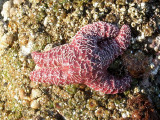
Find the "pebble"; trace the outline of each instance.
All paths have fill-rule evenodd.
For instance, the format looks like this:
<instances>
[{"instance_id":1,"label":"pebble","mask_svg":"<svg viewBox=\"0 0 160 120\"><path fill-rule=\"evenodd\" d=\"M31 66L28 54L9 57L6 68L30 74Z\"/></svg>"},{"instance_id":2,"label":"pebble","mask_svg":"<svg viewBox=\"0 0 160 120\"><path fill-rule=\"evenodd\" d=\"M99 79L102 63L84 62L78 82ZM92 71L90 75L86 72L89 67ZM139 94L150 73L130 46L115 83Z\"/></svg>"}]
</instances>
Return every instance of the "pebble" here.
<instances>
[{"instance_id":1,"label":"pebble","mask_svg":"<svg viewBox=\"0 0 160 120\"><path fill-rule=\"evenodd\" d=\"M4 34L0 39L0 55L2 55L5 49L10 45L11 45L14 39L12 38L14 38L13 35L14 34L12 34L8 32L9 33Z\"/></svg>"},{"instance_id":2,"label":"pebble","mask_svg":"<svg viewBox=\"0 0 160 120\"><path fill-rule=\"evenodd\" d=\"M10 13L11 5L11 1L6 1L3 5L3 9L1 13L4 18L2 19L5 21L10 17Z\"/></svg>"},{"instance_id":3,"label":"pebble","mask_svg":"<svg viewBox=\"0 0 160 120\"><path fill-rule=\"evenodd\" d=\"M35 88L39 86L40 85L36 82L31 81L30 83L30 87L33 88Z\"/></svg>"},{"instance_id":4,"label":"pebble","mask_svg":"<svg viewBox=\"0 0 160 120\"><path fill-rule=\"evenodd\" d=\"M19 5L25 1L23 0L13 0L13 3Z\"/></svg>"},{"instance_id":5,"label":"pebble","mask_svg":"<svg viewBox=\"0 0 160 120\"><path fill-rule=\"evenodd\" d=\"M39 101L35 100L33 100L32 102L31 100L30 107L34 109L38 109L40 106L40 105Z\"/></svg>"},{"instance_id":6,"label":"pebble","mask_svg":"<svg viewBox=\"0 0 160 120\"><path fill-rule=\"evenodd\" d=\"M48 51L52 49L53 48L53 44L49 44L45 46L47 47L44 48L44 51Z\"/></svg>"},{"instance_id":7,"label":"pebble","mask_svg":"<svg viewBox=\"0 0 160 120\"><path fill-rule=\"evenodd\" d=\"M21 54L25 56L29 55L31 53L33 46L33 42L31 41L30 40L26 46L21 46Z\"/></svg>"},{"instance_id":8,"label":"pebble","mask_svg":"<svg viewBox=\"0 0 160 120\"><path fill-rule=\"evenodd\" d=\"M26 96L24 91L25 90L21 89L19 91L19 96L21 100L26 100L30 101L30 97Z\"/></svg>"},{"instance_id":9,"label":"pebble","mask_svg":"<svg viewBox=\"0 0 160 120\"><path fill-rule=\"evenodd\" d=\"M23 89L20 89L19 91L19 95L20 99L24 99L25 93Z\"/></svg>"},{"instance_id":10,"label":"pebble","mask_svg":"<svg viewBox=\"0 0 160 120\"><path fill-rule=\"evenodd\" d=\"M32 100L37 98L41 96L42 94L41 90L39 89L32 89L31 94L31 96L30 96Z\"/></svg>"}]
</instances>

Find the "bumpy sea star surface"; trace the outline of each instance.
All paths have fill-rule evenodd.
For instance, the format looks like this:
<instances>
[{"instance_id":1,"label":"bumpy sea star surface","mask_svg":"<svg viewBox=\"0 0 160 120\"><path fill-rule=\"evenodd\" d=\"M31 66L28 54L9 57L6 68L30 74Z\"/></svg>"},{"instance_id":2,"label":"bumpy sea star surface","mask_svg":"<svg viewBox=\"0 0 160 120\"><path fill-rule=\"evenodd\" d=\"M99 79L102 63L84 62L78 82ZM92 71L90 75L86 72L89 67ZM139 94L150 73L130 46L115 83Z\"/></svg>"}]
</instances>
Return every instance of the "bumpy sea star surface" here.
<instances>
[{"instance_id":1,"label":"bumpy sea star surface","mask_svg":"<svg viewBox=\"0 0 160 120\"><path fill-rule=\"evenodd\" d=\"M85 84L90 87L97 91L100 91L107 94L114 94L122 92L126 90L130 86L131 78L128 74L122 78L119 78L110 74L107 69L113 60L124 52L130 43L131 34L129 26L123 25L120 30L116 26L109 23L102 22L96 22L92 24L87 25L81 28L75 35L70 43L55 47L48 51L40 53L41 52L33 52L31 55L35 62L40 68L40 69L30 72L30 79L34 81L39 82L48 83L57 85L68 84L78 83Z\"/></svg>"}]
</instances>

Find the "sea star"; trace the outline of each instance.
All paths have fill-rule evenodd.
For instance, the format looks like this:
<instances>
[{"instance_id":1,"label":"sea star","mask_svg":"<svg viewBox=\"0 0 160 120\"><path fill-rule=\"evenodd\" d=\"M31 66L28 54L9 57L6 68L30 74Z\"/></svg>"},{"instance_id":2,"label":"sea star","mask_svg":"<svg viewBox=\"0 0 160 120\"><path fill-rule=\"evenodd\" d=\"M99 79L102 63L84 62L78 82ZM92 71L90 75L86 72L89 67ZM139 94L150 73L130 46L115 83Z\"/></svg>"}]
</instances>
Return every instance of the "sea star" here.
<instances>
[{"instance_id":1,"label":"sea star","mask_svg":"<svg viewBox=\"0 0 160 120\"><path fill-rule=\"evenodd\" d=\"M123 53L129 45L130 43L131 34L129 26L123 25L120 30L116 26L109 23L99 21L85 26L80 29L69 44L65 44L60 46L55 47L48 51L40 53L41 52L33 52L31 55L35 62L41 69L35 70L30 73L30 79L33 81L53 84L58 85L67 84L80 83L85 84L90 87L97 91L100 91L106 94L114 94L122 92L126 90L130 86L131 78L128 74L122 78L119 78L110 74L107 69L114 59Z\"/></svg>"}]
</instances>

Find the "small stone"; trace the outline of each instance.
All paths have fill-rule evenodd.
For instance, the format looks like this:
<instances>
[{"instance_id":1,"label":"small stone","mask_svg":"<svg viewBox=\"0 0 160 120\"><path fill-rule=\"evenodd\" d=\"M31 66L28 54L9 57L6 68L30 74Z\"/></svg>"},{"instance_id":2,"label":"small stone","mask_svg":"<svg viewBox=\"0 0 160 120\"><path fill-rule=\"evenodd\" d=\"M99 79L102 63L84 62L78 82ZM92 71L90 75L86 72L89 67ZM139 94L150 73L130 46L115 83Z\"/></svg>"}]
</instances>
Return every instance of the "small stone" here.
<instances>
[{"instance_id":1,"label":"small stone","mask_svg":"<svg viewBox=\"0 0 160 120\"><path fill-rule=\"evenodd\" d=\"M10 17L18 15L17 14L17 9L13 7L10 9Z\"/></svg>"},{"instance_id":2,"label":"small stone","mask_svg":"<svg viewBox=\"0 0 160 120\"><path fill-rule=\"evenodd\" d=\"M44 51L48 51L52 49L53 48L53 44L47 44L44 49Z\"/></svg>"},{"instance_id":3,"label":"small stone","mask_svg":"<svg viewBox=\"0 0 160 120\"><path fill-rule=\"evenodd\" d=\"M32 102L31 100L30 107L34 109L38 109L40 106L40 105L39 101L35 100L33 100Z\"/></svg>"},{"instance_id":4,"label":"small stone","mask_svg":"<svg viewBox=\"0 0 160 120\"><path fill-rule=\"evenodd\" d=\"M44 19L43 25L46 27L47 27L47 23L48 23L49 16L46 16Z\"/></svg>"},{"instance_id":5,"label":"small stone","mask_svg":"<svg viewBox=\"0 0 160 120\"><path fill-rule=\"evenodd\" d=\"M19 91L19 96L21 100L26 100L30 101L30 97L26 96L24 91L25 90L21 89Z\"/></svg>"},{"instance_id":6,"label":"small stone","mask_svg":"<svg viewBox=\"0 0 160 120\"><path fill-rule=\"evenodd\" d=\"M4 34L0 40L0 50L2 50L6 48L10 45L11 45L14 39L13 38L13 34L8 32L9 33Z\"/></svg>"},{"instance_id":7,"label":"small stone","mask_svg":"<svg viewBox=\"0 0 160 120\"><path fill-rule=\"evenodd\" d=\"M19 5L25 1L23 0L13 0L13 3Z\"/></svg>"},{"instance_id":8,"label":"small stone","mask_svg":"<svg viewBox=\"0 0 160 120\"><path fill-rule=\"evenodd\" d=\"M36 4L40 2L40 0L30 0L28 1L34 4Z\"/></svg>"},{"instance_id":9,"label":"small stone","mask_svg":"<svg viewBox=\"0 0 160 120\"><path fill-rule=\"evenodd\" d=\"M3 23L4 22L0 21L0 39L3 35L5 30L4 31Z\"/></svg>"},{"instance_id":10,"label":"small stone","mask_svg":"<svg viewBox=\"0 0 160 120\"><path fill-rule=\"evenodd\" d=\"M25 56L30 54L32 50L33 46L33 42L31 41L29 41L26 46L21 46L21 51L20 51L22 55L24 55Z\"/></svg>"},{"instance_id":11,"label":"small stone","mask_svg":"<svg viewBox=\"0 0 160 120\"><path fill-rule=\"evenodd\" d=\"M39 86L37 82L35 82L31 81L30 83L30 87L33 88L35 88Z\"/></svg>"},{"instance_id":12,"label":"small stone","mask_svg":"<svg viewBox=\"0 0 160 120\"><path fill-rule=\"evenodd\" d=\"M12 1L6 1L3 5L3 9L1 13L4 18L3 20L6 21L10 16L11 2Z\"/></svg>"},{"instance_id":13,"label":"small stone","mask_svg":"<svg viewBox=\"0 0 160 120\"><path fill-rule=\"evenodd\" d=\"M20 99L24 99L25 93L23 89L20 89L19 91L19 95Z\"/></svg>"},{"instance_id":14,"label":"small stone","mask_svg":"<svg viewBox=\"0 0 160 120\"><path fill-rule=\"evenodd\" d=\"M97 13L94 13L93 16L94 20L97 20L99 17Z\"/></svg>"},{"instance_id":15,"label":"small stone","mask_svg":"<svg viewBox=\"0 0 160 120\"><path fill-rule=\"evenodd\" d=\"M40 89L32 89L31 94L31 98L32 100L37 98L41 96L42 93Z\"/></svg>"}]
</instances>

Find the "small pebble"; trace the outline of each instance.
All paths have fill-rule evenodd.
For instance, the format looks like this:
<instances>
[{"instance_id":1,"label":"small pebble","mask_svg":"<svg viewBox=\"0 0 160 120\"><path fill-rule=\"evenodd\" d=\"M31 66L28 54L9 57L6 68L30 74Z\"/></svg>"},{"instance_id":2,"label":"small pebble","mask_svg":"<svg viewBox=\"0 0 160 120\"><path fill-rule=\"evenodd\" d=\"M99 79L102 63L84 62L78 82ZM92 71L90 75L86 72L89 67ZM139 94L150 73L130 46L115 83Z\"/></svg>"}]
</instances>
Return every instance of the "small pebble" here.
<instances>
[{"instance_id":1,"label":"small pebble","mask_svg":"<svg viewBox=\"0 0 160 120\"><path fill-rule=\"evenodd\" d=\"M13 3L19 5L25 1L23 0L13 0Z\"/></svg>"},{"instance_id":2,"label":"small pebble","mask_svg":"<svg viewBox=\"0 0 160 120\"><path fill-rule=\"evenodd\" d=\"M30 96L32 100L37 98L40 97L42 93L40 89L32 89L31 94L31 96Z\"/></svg>"},{"instance_id":3,"label":"small pebble","mask_svg":"<svg viewBox=\"0 0 160 120\"><path fill-rule=\"evenodd\" d=\"M38 109L40 106L40 105L39 101L35 100L33 100L32 102L31 100L30 107L34 109Z\"/></svg>"},{"instance_id":4,"label":"small pebble","mask_svg":"<svg viewBox=\"0 0 160 120\"><path fill-rule=\"evenodd\" d=\"M3 9L1 13L4 18L2 19L5 21L10 17L10 13L11 5L11 1L6 1L3 5Z\"/></svg>"},{"instance_id":5,"label":"small pebble","mask_svg":"<svg viewBox=\"0 0 160 120\"><path fill-rule=\"evenodd\" d=\"M37 82L35 82L31 81L30 83L30 87L33 88L35 88L39 86Z\"/></svg>"}]
</instances>

